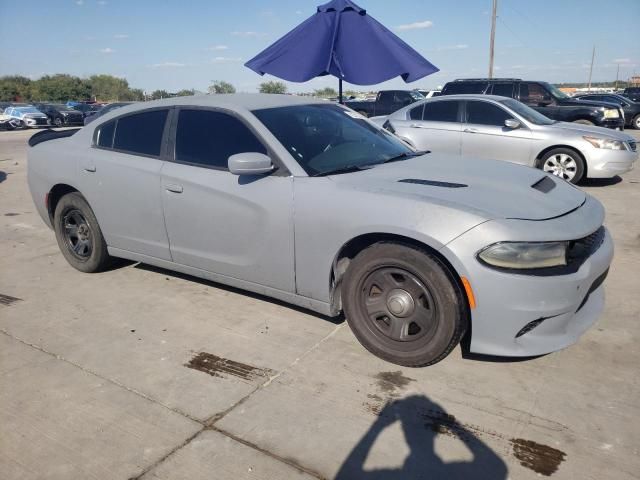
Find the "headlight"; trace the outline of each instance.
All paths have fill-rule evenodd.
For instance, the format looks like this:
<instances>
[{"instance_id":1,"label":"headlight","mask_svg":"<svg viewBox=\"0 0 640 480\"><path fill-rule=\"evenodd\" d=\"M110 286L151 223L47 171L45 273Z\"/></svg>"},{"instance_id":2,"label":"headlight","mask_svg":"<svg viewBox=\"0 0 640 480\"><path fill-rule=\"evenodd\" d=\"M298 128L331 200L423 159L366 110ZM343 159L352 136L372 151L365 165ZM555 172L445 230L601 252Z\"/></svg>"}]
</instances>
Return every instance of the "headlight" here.
<instances>
[{"instance_id":1,"label":"headlight","mask_svg":"<svg viewBox=\"0 0 640 480\"><path fill-rule=\"evenodd\" d=\"M583 138L597 148L617 150L624 150L626 149L625 145L623 141L608 139L601 138L588 136L583 136Z\"/></svg>"},{"instance_id":2,"label":"headlight","mask_svg":"<svg viewBox=\"0 0 640 480\"><path fill-rule=\"evenodd\" d=\"M567 253L568 242L501 242L489 246L482 250L478 255L479 259L491 266L508 269L532 269L554 267L567 265L566 253Z\"/></svg>"},{"instance_id":3,"label":"headlight","mask_svg":"<svg viewBox=\"0 0 640 480\"><path fill-rule=\"evenodd\" d=\"M619 118L619 111L616 109L605 109L604 112L604 117L605 119L612 118Z\"/></svg>"}]
</instances>

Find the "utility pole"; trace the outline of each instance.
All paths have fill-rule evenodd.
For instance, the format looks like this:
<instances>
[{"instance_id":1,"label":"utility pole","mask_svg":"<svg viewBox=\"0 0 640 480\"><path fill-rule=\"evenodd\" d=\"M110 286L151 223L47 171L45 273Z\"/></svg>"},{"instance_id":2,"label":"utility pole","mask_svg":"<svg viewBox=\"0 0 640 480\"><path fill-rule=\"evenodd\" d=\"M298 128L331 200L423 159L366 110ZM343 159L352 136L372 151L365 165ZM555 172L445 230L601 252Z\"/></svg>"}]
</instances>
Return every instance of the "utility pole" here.
<instances>
[{"instance_id":1,"label":"utility pole","mask_svg":"<svg viewBox=\"0 0 640 480\"><path fill-rule=\"evenodd\" d=\"M494 51L495 34L497 11L497 4L498 0L493 0L492 19L491 31L490 40L490 49L489 70L488 77L493 78Z\"/></svg>"},{"instance_id":2,"label":"utility pole","mask_svg":"<svg viewBox=\"0 0 640 480\"><path fill-rule=\"evenodd\" d=\"M591 89L592 75L593 67L595 55L595 45L594 45L592 53L592 57L591 62L589 73L588 88L589 93Z\"/></svg>"},{"instance_id":3,"label":"utility pole","mask_svg":"<svg viewBox=\"0 0 640 480\"><path fill-rule=\"evenodd\" d=\"M620 68L620 64L618 62L617 67L617 69L615 85L615 92L617 93L618 88L619 72Z\"/></svg>"}]
</instances>

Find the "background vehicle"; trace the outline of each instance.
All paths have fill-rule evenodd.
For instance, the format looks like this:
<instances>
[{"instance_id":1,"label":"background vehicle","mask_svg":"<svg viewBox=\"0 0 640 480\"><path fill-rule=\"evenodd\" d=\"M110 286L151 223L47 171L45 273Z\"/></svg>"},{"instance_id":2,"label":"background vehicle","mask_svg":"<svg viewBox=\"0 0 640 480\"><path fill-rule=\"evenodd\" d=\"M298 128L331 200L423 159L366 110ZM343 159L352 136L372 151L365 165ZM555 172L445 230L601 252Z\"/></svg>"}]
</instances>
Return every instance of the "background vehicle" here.
<instances>
[{"instance_id":1,"label":"background vehicle","mask_svg":"<svg viewBox=\"0 0 640 480\"><path fill-rule=\"evenodd\" d=\"M375 101L347 101L343 103L348 107L367 117L387 115L405 106L424 98L418 91L410 90L385 90L378 92Z\"/></svg>"},{"instance_id":2,"label":"background vehicle","mask_svg":"<svg viewBox=\"0 0 640 480\"><path fill-rule=\"evenodd\" d=\"M625 133L602 129L598 127L554 121L514 99L488 95L451 95L423 101L402 109L386 118L385 127L418 149L470 157L503 160L539 168L576 184L585 176L597 178L610 177L624 173L631 169L638 155L635 139Z\"/></svg>"},{"instance_id":3,"label":"background vehicle","mask_svg":"<svg viewBox=\"0 0 640 480\"><path fill-rule=\"evenodd\" d=\"M627 97L633 101L640 102L640 87L627 87L626 89L625 87L623 94Z\"/></svg>"},{"instance_id":4,"label":"background vehicle","mask_svg":"<svg viewBox=\"0 0 640 480\"><path fill-rule=\"evenodd\" d=\"M101 106L97 104L78 103L72 102L74 104L70 105L68 101L67 105L76 110L82 112L84 118L93 112L100 110Z\"/></svg>"},{"instance_id":5,"label":"background vehicle","mask_svg":"<svg viewBox=\"0 0 640 480\"><path fill-rule=\"evenodd\" d=\"M103 106L99 109L88 112L84 120L84 124L87 125L101 116L106 114L118 108L132 104L133 102L119 102L117 103L113 103Z\"/></svg>"},{"instance_id":6,"label":"background vehicle","mask_svg":"<svg viewBox=\"0 0 640 480\"><path fill-rule=\"evenodd\" d=\"M489 94L514 98L531 107L549 118L560 121L574 122L589 125L594 125L616 129L624 129L624 120L622 112L616 104L602 102L579 100L570 97L549 83L538 81L524 81L520 79L496 78L492 79L461 79L449 82L443 87L442 95L463 94Z\"/></svg>"},{"instance_id":7,"label":"background vehicle","mask_svg":"<svg viewBox=\"0 0 640 480\"><path fill-rule=\"evenodd\" d=\"M35 104L36 108L47 116L50 124L52 125L59 126L84 125L82 112L73 109L63 104L47 104L39 103Z\"/></svg>"},{"instance_id":8,"label":"background vehicle","mask_svg":"<svg viewBox=\"0 0 640 480\"><path fill-rule=\"evenodd\" d=\"M19 107L11 106L5 109L5 115L6 115L19 122L20 127L30 128L39 127L48 125L48 120L47 116L34 107L35 106L21 106Z\"/></svg>"},{"instance_id":9,"label":"background vehicle","mask_svg":"<svg viewBox=\"0 0 640 480\"><path fill-rule=\"evenodd\" d=\"M442 94L442 90L423 90L419 89L418 92L422 94L425 98L430 98L434 97L439 96Z\"/></svg>"},{"instance_id":10,"label":"background vehicle","mask_svg":"<svg viewBox=\"0 0 640 480\"><path fill-rule=\"evenodd\" d=\"M96 272L108 266L110 255L132 259L250 290L333 316L343 311L355 335L369 351L387 360L407 366L428 365L439 361L451 352L472 323L470 348L473 352L525 356L553 351L573 343L596 320L603 307L603 282L612 259L613 243L603 223L604 209L598 201L555 177L533 169L502 162L467 159L452 162L450 156L418 153L394 136L341 105L283 95L240 94L174 98L124 107L103 117L86 129L42 132L31 137L28 158L28 183L38 213L55 232L61 251L70 264L82 272Z\"/></svg>"},{"instance_id":11,"label":"background vehicle","mask_svg":"<svg viewBox=\"0 0 640 480\"><path fill-rule=\"evenodd\" d=\"M590 100L601 101L618 104L623 111L626 126L640 129L640 103L633 101L622 95L608 93L606 94L580 94L575 96L574 98L585 100Z\"/></svg>"},{"instance_id":12,"label":"background vehicle","mask_svg":"<svg viewBox=\"0 0 640 480\"><path fill-rule=\"evenodd\" d=\"M4 107L0 106L0 130L14 130L20 126L19 121L8 115L4 114Z\"/></svg>"}]
</instances>

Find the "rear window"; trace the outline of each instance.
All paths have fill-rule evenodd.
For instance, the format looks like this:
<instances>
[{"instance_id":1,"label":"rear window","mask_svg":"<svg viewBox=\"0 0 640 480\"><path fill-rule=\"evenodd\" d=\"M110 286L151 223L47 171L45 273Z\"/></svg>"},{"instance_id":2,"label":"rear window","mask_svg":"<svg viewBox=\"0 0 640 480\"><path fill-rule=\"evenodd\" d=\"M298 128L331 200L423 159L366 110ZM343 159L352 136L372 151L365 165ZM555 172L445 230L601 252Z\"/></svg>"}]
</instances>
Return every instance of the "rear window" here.
<instances>
[{"instance_id":1,"label":"rear window","mask_svg":"<svg viewBox=\"0 0 640 480\"><path fill-rule=\"evenodd\" d=\"M442 93L446 95L457 94L480 94L484 93L488 85L488 82L451 82L446 84L442 92Z\"/></svg>"},{"instance_id":2,"label":"rear window","mask_svg":"<svg viewBox=\"0 0 640 480\"><path fill-rule=\"evenodd\" d=\"M410 119L415 120L422 120L423 112L424 108L424 104L410 110L409 115Z\"/></svg>"},{"instance_id":3,"label":"rear window","mask_svg":"<svg viewBox=\"0 0 640 480\"><path fill-rule=\"evenodd\" d=\"M168 110L153 110L118 118L115 135L112 148L141 155L159 156L161 149L161 143Z\"/></svg>"}]
</instances>

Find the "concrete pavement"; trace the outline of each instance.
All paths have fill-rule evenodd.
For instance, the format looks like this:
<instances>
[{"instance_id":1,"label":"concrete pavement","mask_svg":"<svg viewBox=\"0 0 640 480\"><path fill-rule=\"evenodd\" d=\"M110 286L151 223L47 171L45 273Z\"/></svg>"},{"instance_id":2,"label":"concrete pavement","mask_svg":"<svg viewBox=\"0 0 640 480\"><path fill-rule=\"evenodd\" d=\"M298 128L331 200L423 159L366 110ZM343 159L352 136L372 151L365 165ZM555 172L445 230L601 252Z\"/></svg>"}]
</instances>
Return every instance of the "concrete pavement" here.
<instances>
[{"instance_id":1,"label":"concrete pavement","mask_svg":"<svg viewBox=\"0 0 640 480\"><path fill-rule=\"evenodd\" d=\"M26 185L26 139L34 132L0 132L0 435L0 477L8 479L103 479L156 478L165 479L384 478L447 478L530 479L536 478L633 479L640 470L640 383L638 379L640 299L637 295L640 265L640 168L617 181L589 181L582 187L603 201L616 246L616 257L606 284L607 304L604 316L576 345L555 354L524 361L464 357L458 348L443 362L425 369L405 369L375 358L359 345L346 325L303 310L212 283L137 264L124 263L108 272L92 275L78 273L63 260L52 233L37 216Z\"/></svg>"}]
</instances>

